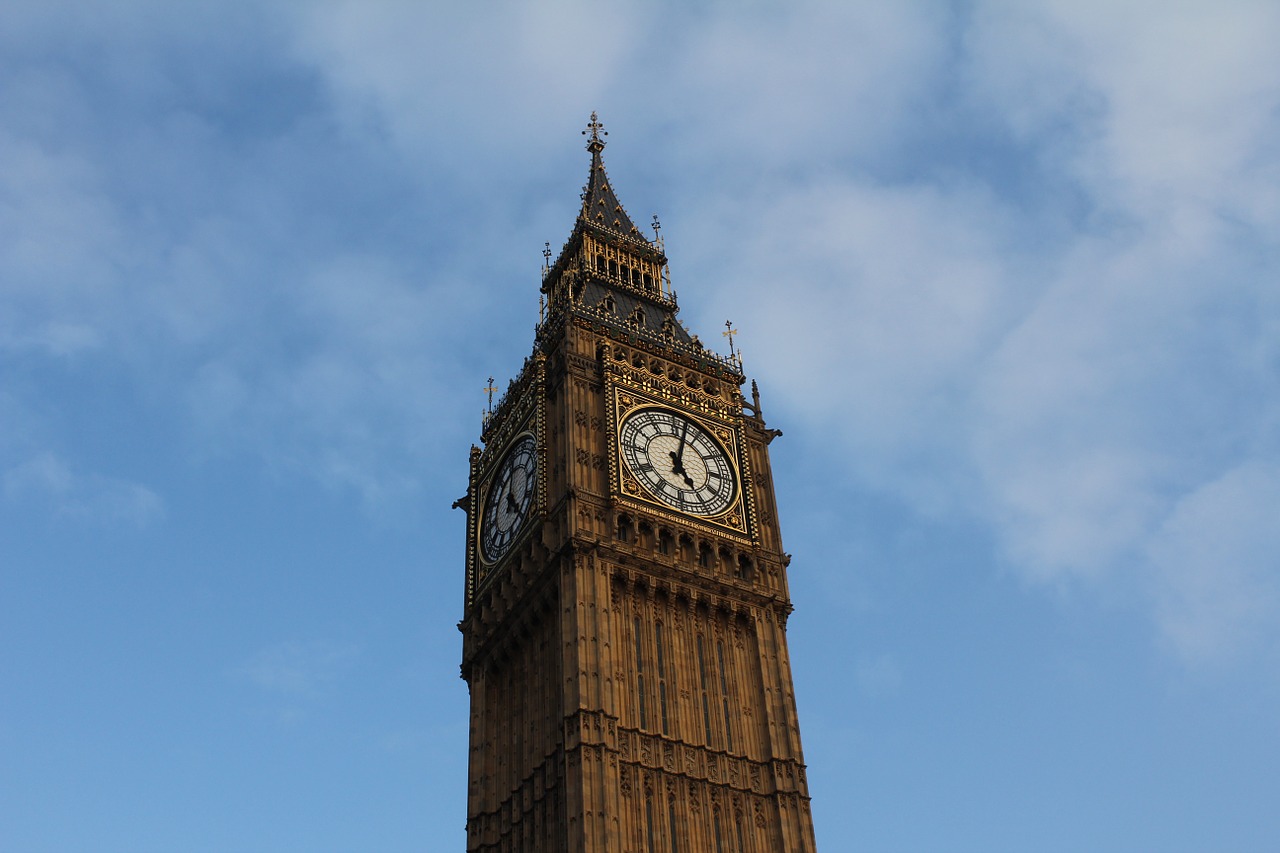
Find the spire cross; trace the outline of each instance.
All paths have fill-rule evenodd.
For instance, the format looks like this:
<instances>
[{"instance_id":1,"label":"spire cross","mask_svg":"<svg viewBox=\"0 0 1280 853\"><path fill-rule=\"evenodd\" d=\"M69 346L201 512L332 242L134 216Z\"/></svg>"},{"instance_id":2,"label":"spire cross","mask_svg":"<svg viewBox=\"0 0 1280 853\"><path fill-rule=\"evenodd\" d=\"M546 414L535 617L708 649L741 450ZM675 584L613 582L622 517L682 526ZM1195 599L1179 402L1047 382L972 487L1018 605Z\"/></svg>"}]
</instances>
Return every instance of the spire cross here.
<instances>
[{"instance_id":1,"label":"spire cross","mask_svg":"<svg viewBox=\"0 0 1280 853\"><path fill-rule=\"evenodd\" d=\"M550 265L550 259L552 254L549 242L544 242L544 248L543 252L544 260L548 268Z\"/></svg>"},{"instance_id":2,"label":"spire cross","mask_svg":"<svg viewBox=\"0 0 1280 853\"><path fill-rule=\"evenodd\" d=\"M608 136L607 131L603 131L604 125L598 121L597 113L593 110L586 130L582 131L582 135L586 135L589 131L592 141L600 141L600 136Z\"/></svg>"},{"instance_id":3,"label":"spire cross","mask_svg":"<svg viewBox=\"0 0 1280 853\"><path fill-rule=\"evenodd\" d=\"M488 413L491 414L493 409L493 395L498 389L493 385L494 379L491 375L487 381L487 386L482 390L488 394Z\"/></svg>"},{"instance_id":4,"label":"spire cross","mask_svg":"<svg viewBox=\"0 0 1280 853\"><path fill-rule=\"evenodd\" d=\"M652 226L656 234L660 232L661 226L658 215L654 214L652 218Z\"/></svg>"},{"instance_id":5,"label":"spire cross","mask_svg":"<svg viewBox=\"0 0 1280 853\"><path fill-rule=\"evenodd\" d=\"M600 138L609 134L603 130L603 124L599 122L595 111L593 111L586 130L582 131L582 135L590 134L590 139L586 148L594 154L598 154L602 150L606 143Z\"/></svg>"}]
</instances>

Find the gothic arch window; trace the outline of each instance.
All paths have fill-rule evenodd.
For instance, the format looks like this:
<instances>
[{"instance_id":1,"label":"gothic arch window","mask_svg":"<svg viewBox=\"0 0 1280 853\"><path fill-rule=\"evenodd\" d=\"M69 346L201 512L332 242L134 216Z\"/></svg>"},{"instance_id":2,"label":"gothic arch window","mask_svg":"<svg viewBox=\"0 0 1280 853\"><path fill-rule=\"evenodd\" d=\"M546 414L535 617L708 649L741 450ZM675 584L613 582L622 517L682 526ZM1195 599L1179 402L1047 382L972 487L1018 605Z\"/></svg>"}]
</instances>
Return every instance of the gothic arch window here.
<instances>
[{"instance_id":1,"label":"gothic arch window","mask_svg":"<svg viewBox=\"0 0 1280 853\"><path fill-rule=\"evenodd\" d=\"M698 565L703 568L710 568L714 558L714 552L712 546L708 543L704 541L699 544L698 559Z\"/></svg>"},{"instance_id":2,"label":"gothic arch window","mask_svg":"<svg viewBox=\"0 0 1280 853\"><path fill-rule=\"evenodd\" d=\"M652 797L646 793L645 802L647 842L648 853L656 853L655 840Z\"/></svg>"},{"instance_id":3,"label":"gothic arch window","mask_svg":"<svg viewBox=\"0 0 1280 853\"><path fill-rule=\"evenodd\" d=\"M670 849L671 853L679 853L678 824L676 818L676 813L675 796L671 795L668 799L668 819L670 835Z\"/></svg>"},{"instance_id":4,"label":"gothic arch window","mask_svg":"<svg viewBox=\"0 0 1280 853\"><path fill-rule=\"evenodd\" d=\"M667 682L668 671L664 641L663 622L655 622L656 676L658 684L661 730L664 735L669 734L669 719L667 695Z\"/></svg>"},{"instance_id":5,"label":"gothic arch window","mask_svg":"<svg viewBox=\"0 0 1280 853\"><path fill-rule=\"evenodd\" d=\"M607 266L605 256L599 252L595 257L595 267L596 271L603 274L607 271Z\"/></svg>"},{"instance_id":6,"label":"gothic arch window","mask_svg":"<svg viewBox=\"0 0 1280 853\"><path fill-rule=\"evenodd\" d=\"M607 292L600 303L600 307L605 311L609 313L614 313L616 310L616 303L612 294Z\"/></svg>"},{"instance_id":7,"label":"gothic arch window","mask_svg":"<svg viewBox=\"0 0 1280 853\"><path fill-rule=\"evenodd\" d=\"M692 537L686 533L682 533L679 537L678 544L679 556L680 560L686 563L692 563L694 555L694 543Z\"/></svg>"},{"instance_id":8,"label":"gothic arch window","mask_svg":"<svg viewBox=\"0 0 1280 853\"><path fill-rule=\"evenodd\" d=\"M642 278L643 286L646 290L652 291L654 288L652 276L648 272L644 273Z\"/></svg>"},{"instance_id":9,"label":"gothic arch window","mask_svg":"<svg viewBox=\"0 0 1280 853\"><path fill-rule=\"evenodd\" d=\"M725 751L733 751L732 723L730 712L730 703L727 682L726 662L724 644L723 640L717 639L716 644L717 659L725 729Z\"/></svg>"},{"instance_id":10,"label":"gothic arch window","mask_svg":"<svg viewBox=\"0 0 1280 853\"><path fill-rule=\"evenodd\" d=\"M739 555L737 562L736 577L745 581L751 581L754 575L754 569L751 559L746 555Z\"/></svg>"},{"instance_id":11,"label":"gothic arch window","mask_svg":"<svg viewBox=\"0 0 1280 853\"><path fill-rule=\"evenodd\" d=\"M619 274L619 266L616 260L611 259L608 261L609 267L609 274L615 277Z\"/></svg>"},{"instance_id":12,"label":"gothic arch window","mask_svg":"<svg viewBox=\"0 0 1280 853\"><path fill-rule=\"evenodd\" d=\"M696 638L696 651L698 668L700 696L702 711L704 743L711 745L711 735L710 696L708 672L706 659L704 638L702 634L698 634Z\"/></svg>"},{"instance_id":13,"label":"gothic arch window","mask_svg":"<svg viewBox=\"0 0 1280 853\"><path fill-rule=\"evenodd\" d=\"M719 550L719 560L722 567L726 574L733 574L733 552L726 546L722 546Z\"/></svg>"},{"instance_id":14,"label":"gothic arch window","mask_svg":"<svg viewBox=\"0 0 1280 853\"><path fill-rule=\"evenodd\" d=\"M654 544L654 532L650 523L646 521L641 521L638 526L639 536L637 541L643 547L650 550Z\"/></svg>"},{"instance_id":15,"label":"gothic arch window","mask_svg":"<svg viewBox=\"0 0 1280 853\"><path fill-rule=\"evenodd\" d=\"M639 719L639 727L642 731L647 728L644 669L644 660L642 636L642 626L641 619L637 616L633 622L635 641L635 666L637 681L637 704Z\"/></svg>"},{"instance_id":16,"label":"gothic arch window","mask_svg":"<svg viewBox=\"0 0 1280 853\"><path fill-rule=\"evenodd\" d=\"M659 553L664 555L668 555L672 553L673 538L671 532L665 528L661 528L658 534L657 545Z\"/></svg>"},{"instance_id":17,"label":"gothic arch window","mask_svg":"<svg viewBox=\"0 0 1280 853\"><path fill-rule=\"evenodd\" d=\"M615 530L615 539L622 542L628 542L632 541L633 525L631 517L625 514L621 514L617 518Z\"/></svg>"}]
</instances>

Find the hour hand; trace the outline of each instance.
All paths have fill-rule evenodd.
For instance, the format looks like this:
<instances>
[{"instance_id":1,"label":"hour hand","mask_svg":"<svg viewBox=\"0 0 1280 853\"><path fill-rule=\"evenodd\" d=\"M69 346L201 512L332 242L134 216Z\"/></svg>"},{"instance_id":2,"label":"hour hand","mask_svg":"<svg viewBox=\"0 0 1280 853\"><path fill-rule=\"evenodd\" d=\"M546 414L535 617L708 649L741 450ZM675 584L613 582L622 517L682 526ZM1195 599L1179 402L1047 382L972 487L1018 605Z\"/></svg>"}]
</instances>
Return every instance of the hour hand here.
<instances>
[{"instance_id":1,"label":"hour hand","mask_svg":"<svg viewBox=\"0 0 1280 853\"><path fill-rule=\"evenodd\" d=\"M695 489L695 487L692 479L684 467L681 459L675 451L671 451L670 455L672 459L672 473L681 476L691 491Z\"/></svg>"},{"instance_id":2,"label":"hour hand","mask_svg":"<svg viewBox=\"0 0 1280 853\"><path fill-rule=\"evenodd\" d=\"M519 506L514 498L512 491L508 490L506 493L506 506L509 512L516 515L519 515Z\"/></svg>"}]
</instances>

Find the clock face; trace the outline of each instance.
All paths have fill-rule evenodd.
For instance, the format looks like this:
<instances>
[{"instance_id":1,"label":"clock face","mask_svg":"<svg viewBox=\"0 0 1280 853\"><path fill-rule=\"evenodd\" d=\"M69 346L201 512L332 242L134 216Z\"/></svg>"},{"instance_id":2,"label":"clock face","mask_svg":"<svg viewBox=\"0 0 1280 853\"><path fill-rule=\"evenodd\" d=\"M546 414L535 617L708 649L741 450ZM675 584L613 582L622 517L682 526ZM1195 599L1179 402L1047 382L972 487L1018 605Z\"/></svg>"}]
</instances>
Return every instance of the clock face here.
<instances>
[{"instance_id":1,"label":"clock face","mask_svg":"<svg viewBox=\"0 0 1280 853\"><path fill-rule=\"evenodd\" d=\"M649 408L631 414L621 423L619 441L622 457L630 471L648 492L660 501L680 511L703 516L715 516L727 510L734 499L736 486L733 468L723 447L701 425L689 418L667 409Z\"/></svg>"},{"instance_id":2,"label":"clock face","mask_svg":"<svg viewBox=\"0 0 1280 853\"><path fill-rule=\"evenodd\" d=\"M481 549L483 558L488 562L495 562L507 553L528 514L536 484L537 465L536 444L533 435L525 434L519 438L508 451L491 482L485 503L481 524Z\"/></svg>"}]
</instances>

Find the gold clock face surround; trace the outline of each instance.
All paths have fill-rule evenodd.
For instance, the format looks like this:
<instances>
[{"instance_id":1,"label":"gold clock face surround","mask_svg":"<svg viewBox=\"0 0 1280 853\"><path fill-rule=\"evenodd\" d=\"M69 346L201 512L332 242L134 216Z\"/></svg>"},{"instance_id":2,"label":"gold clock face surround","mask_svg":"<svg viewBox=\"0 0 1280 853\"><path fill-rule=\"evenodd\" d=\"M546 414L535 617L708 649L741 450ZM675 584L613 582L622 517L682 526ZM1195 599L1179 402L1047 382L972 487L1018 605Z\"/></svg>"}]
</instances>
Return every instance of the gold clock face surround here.
<instances>
[{"instance_id":1,"label":"gold clock face surround","mask_svg":"<svg viewBox=\"0 0 1280 853\"><path fill-rule=\"evenodd\" d=\"M691 417L667 408L652 406L632 411L621 422L618 434L620 454L624 464L634 478L650 496L671 508L697 516L712 517L723 514L735 503L738 486L737 477L729 453L707 428Z\"/></svg>"},{"instance_id":2,"label":"gold clock face surround","mask_svg":"<svg viewBox=\"0 0 1280 853\"><path fill-rule=\"evenodd\" d=\"M500 560L510 549L529 514L537 484L538 465L536 440L531 433L524 433L516 438L506 453L490 483L485 500L480 529L480 551L483 560L489 564Z\"/></svg>"}]
</instances>

